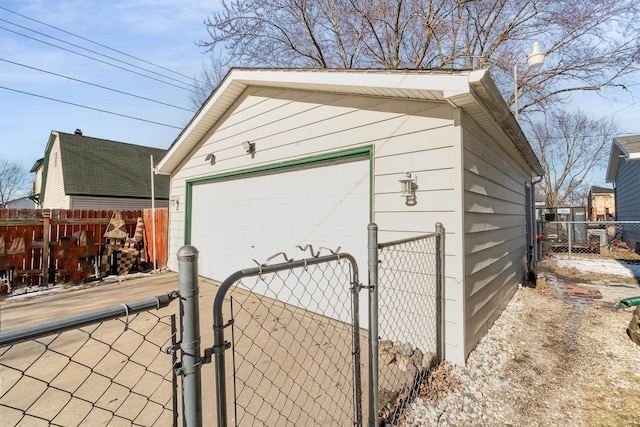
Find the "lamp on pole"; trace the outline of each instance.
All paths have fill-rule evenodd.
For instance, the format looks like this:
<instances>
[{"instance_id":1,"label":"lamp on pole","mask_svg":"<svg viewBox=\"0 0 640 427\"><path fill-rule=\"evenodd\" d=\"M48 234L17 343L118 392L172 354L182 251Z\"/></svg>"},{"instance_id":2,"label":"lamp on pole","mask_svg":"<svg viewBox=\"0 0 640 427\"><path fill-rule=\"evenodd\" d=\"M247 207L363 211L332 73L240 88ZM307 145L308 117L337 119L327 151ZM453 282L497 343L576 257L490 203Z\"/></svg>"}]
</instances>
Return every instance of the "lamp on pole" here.
<instances>
[{"instance_id":1,"label":"lamp on pole","mask_svg":"<svg viewBox=\"0 0 640 427\"><path fill-rule=\"evenodd\" d=\"M534 42L531 53L528 54L518 59L515 64L513 69L514 83L514 113L516 121L518 121L518 84L517 71L518 63L523 59L527 58L527 62L529 69L533 69L538 68L543 65L545 58L545 53L541 52L538 43Z\"/></svg>"}]
</instances>

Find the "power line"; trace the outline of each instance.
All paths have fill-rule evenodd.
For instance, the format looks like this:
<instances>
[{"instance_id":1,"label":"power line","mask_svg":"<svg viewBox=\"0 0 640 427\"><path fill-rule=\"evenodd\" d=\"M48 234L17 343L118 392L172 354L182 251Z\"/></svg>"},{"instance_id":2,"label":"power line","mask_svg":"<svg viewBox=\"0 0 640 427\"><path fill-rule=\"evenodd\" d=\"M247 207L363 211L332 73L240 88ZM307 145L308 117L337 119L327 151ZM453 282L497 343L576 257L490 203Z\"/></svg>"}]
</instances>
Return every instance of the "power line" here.
<instances>
[{"instance_id":1,"label":"power line","mask_svg":"<svg viewBox=\"0 0 640 427\"><path fill-rule=\"evenodd\" d=\"M205 83L191 77L168 68L151 62L135 56L100 43L70 32L60 28L35 19L6 8L0 5L0 9L1 9L26 19L54 29L63 33L76 37L80 39L101 47L150 65L189 79L192 79L199 83Z\"/></svg>"},{"instance_id":2,"label":"power line","mask_svg":"<svg viewBox=\"0 0 640 427\"><path fill-rule=\"evenodd\" d=\"M72 53L76 55L90 59L131 73L160 82L164 84L176 87L183 90L190 91L190 89L168 82L143 74L102 60L75 51L32 37L25 34L14 31L9 29L5 27L0 27L0 29L10 32L41 43Z\"/></svg>"},{"instance_id":3,"label":"power line","mask_svg":"<svg viewBox=\"0 0 640 427\"><path fill-rule=\"evenodd\" d=\"M58 99L36 94L11 88L0 86L0 89L2 89L22 94L40 98L69 105L87 109L108 114L121 117L153 124L176 129L184 129L181 127L175 126L163 123L150 120L127 115L110 111L88 106Z\"/></svg>"},{"instance_id":4,"label":"power line","mask_svg":"<svg viewBox=\"0 0 640 427\"><path fill-rule=\"evenodd\" d=\"M2 58L0 58L0 61L41 72L63 78L100 88L106 90L136 98L155 103L190 112L194 112L194 110L163 102L156 100L133 94L86 81L72 77L37 68L29 65L19 63Z\"/></svg>"},{"instance_id":5,"label":"power line","mask_svg":"<svg viewBox=\"0 0 640 427\"><path fill-rule=\"evenodd\" d=\"M0 17L0 21L7 23L16 27L21 28L54 40L97 55L126 65L173 81L193 87L191 83L184 82L180 80L170 77L164 75L140 66L124 61L118 59L84 47L79 45L74 44L58 38L49 35L9 21ZM14 32L16 34L26 36L22 33ZM59 48L59 46L51 45ZM34 38L34 40L40 40Z\"/></svg>"}]
</instances>

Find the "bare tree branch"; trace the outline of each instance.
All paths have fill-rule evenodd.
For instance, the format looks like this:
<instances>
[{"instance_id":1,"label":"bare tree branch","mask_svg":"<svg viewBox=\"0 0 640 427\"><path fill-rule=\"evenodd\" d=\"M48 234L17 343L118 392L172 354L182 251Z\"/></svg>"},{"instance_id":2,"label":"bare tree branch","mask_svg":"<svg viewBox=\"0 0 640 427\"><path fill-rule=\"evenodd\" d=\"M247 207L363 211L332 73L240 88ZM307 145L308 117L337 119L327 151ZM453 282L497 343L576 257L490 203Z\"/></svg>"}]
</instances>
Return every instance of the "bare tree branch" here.
<instances>
[{"instance_id":1,"label":"bare tree branch","mask_svg":"<svg viewBox=\"0 0 640 427\"><path fill-rule=\"evenodd\" d=\"M24 196L28 194L28 188L29 176L19 163L2 159L0 162L0 206L4 207L6 203L18 197Z\"/></svg>"},{"instance_id":2,"label":"bare tree branch","mask_svg":"<svg viewBox=\"0 0 640 427\"><path fill-rule=\"evenodd\" d=\"M532 139L533 147L537 154L545 171L545 175L542 185L545 191L549 205L556 207L563 206L585 182L590 172L595 168L605 167L608 156L607 148L617 131L617 126L612 120L606 119L595 120L588 118L583 112L569 113L561 111L551 114L546 121L533 125L534 136Z\"/></svg>"}]
</instances>

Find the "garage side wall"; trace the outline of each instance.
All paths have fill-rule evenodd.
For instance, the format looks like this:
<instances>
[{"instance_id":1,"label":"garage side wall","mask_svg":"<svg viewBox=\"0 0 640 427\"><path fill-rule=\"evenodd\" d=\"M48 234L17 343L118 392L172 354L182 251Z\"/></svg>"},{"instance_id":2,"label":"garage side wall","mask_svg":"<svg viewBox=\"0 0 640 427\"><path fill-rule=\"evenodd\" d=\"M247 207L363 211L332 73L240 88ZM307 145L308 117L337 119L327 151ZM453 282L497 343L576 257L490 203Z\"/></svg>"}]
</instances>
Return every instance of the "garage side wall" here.
<instances>
[{"instance_id":1,"label":"garage side wall","mask_svg":"<svg viewBox=\"0 0 640 427\"><path fill-rule=\"evenodd\" d=\"M464 229L465 323L466 334L465 357L472 351L502 311L525 276L526 272L526 231L525 188L533 173L524 163L514 148L502 147L470 120L466 119L464 134Z\"/></svg>"},{"instance_id":2,"label":"garage side wall","mask_svg":"<svg viewBox=\"0 0 640 427\"><path fill-rule=\"evenodd\" d=\"M177 269L176 251L184 244L185 229L186 181L365 147L373 147L371 219L379 225L381 242L434 231L436 222L442 222L447 231L447 345L451 349L446 358L464 364L462 292L462 276L449 268L460 263L462 213L461 179L461 131L456 122L454 109L447 103L405 100L252 87L248 89L227 112L171 177L171 198L180 198L179 210L170 209L169 268ZM400 180L407 171L417 175L417 205L408 207L400 193ZM254 159L241 148L244 141L256 143L256 153ZM366 282L366 265L361 265L362 280ZM216 155L215 165L205 158L210 154ZM365 234L367 224L363 222L362 229Z\"/></svg>"}]
</instances>

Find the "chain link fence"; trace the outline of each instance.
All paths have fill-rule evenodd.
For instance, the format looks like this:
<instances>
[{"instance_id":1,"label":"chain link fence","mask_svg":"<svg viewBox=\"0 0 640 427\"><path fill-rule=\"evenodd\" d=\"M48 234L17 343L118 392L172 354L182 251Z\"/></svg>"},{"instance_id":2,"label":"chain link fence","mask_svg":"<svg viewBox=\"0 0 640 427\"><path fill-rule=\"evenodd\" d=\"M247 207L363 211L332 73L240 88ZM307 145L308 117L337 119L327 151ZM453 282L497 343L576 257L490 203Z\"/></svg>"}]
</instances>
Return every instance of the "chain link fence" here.
<instances>
[{"instance_id":1,"label":"chain link fence","mask_svg":"<svg viewBox=\"0 0 640 427\"><path fill-rule=\"evenodd\" d=\"M360 372L360 340L357 267L352 257L346 253L264 266L239 272L227 279L220 287L214 303L214 322L215 344L208 352L216 356L216 371L218 395L218 425L264 426L291 426L314 425L349 426L362 424ZM231 351L223 352L229 346ZM227 381L233 386L227 388Z\"/></svg>"},{"instance_id":2,"label":"chain link fence","mask_svg":"<svg viewBox=\"0 0 640 427\"><path fill-rule=\"evenodd\" d=\"M174 297L166 296L47 323L0 333L0 425L47 425L60 426L83 425L177 425L177 382L173 372L177 356L168 354L165 350L176 343L175 315L159 315L148 310L166 306Z\"/></svg>"},{"instance_id":3,"label":"chain link fence","mask_svg":"<svg viewBox=\"0 0 640 427\"><path fill-rule=\"evenodd\" d=\"M377 407L378 417L386 423L397 424L406 408L416 396L432 370L442 358L444 301L443 297L444 229L440 224L436 224L436 232L412 238L377 244L377 259L369 265L377 265L378 310L378 388ZM377 241L377 235L372 237Z\"/></svg>"},{"instance_id":4,"label":"chain link fence","mask_svg":"<svg viewBox=\"0 0 640 427\"><path fill-rule=\"evenodd\" d=\"M540 256L552 256L556 254L588 256L589 257L636 261L640 261L640 222L626 221L538 221L538 248Z\"/></svg>"}]
</instances>

